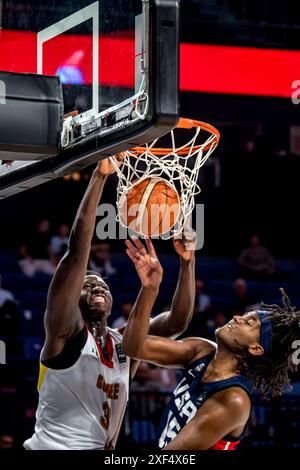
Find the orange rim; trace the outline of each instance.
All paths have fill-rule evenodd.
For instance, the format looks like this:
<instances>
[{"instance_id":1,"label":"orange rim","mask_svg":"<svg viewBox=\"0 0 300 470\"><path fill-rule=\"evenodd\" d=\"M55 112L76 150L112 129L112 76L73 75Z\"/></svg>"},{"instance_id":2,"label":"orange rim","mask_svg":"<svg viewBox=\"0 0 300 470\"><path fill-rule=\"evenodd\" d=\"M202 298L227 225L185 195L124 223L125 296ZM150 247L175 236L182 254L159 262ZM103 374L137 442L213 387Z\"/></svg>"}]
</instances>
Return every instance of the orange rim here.
<instances>
[{"instance_id":1,"label":"orange rim","mask_svg":"<svg viewBox=\"0 0 300 470\"><path fill-rule=\"evenodd\" d=\"M201 127L201 129L209 133L214 137L212 141L204 147L201 145L193 146L193 147L190 146L182 148L176 153L179 155L186 155L190 152L192 148L195 152L201 148L205 151L214 145L217 145L220 139L220 132L213 126L209 124L204 122L186 118L180 118L176 127L182 129L191 129L197 127ZM158 156L167 154L173 152L173 148L167 148L151 147L151 153ZM130 150L130 152L136 154L134 155L139 155L143 153L147 150L147 147L143 146L139 147L135 147Z\"/></svg>"}]
</instances>

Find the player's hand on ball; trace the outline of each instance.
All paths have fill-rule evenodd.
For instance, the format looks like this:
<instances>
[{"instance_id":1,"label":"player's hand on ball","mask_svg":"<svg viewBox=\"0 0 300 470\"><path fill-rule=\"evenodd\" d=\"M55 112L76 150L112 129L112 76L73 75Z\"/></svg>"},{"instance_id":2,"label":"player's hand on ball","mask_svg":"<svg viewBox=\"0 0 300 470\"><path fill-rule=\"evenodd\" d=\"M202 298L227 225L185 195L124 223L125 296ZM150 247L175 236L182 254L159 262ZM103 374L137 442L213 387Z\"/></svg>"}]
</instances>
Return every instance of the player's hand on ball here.
<instances>
[{"instance_id":1,"label":"player's hand on ball","mask_svg":"<svg viewBox=\"0 0 300 470\"><path fill-rule=\"evenodd\" d=\"M163 274L163 270L161 265L158 259L154 248L152 243L150 239L146 239L147 250L138 238L132 238L132 242L128 240L125 241L127 247L126 252L134 264L141 281L143 287L148 287L152 288L156 290L159 288L162 278Z\"/></svg>"}]
</instances>

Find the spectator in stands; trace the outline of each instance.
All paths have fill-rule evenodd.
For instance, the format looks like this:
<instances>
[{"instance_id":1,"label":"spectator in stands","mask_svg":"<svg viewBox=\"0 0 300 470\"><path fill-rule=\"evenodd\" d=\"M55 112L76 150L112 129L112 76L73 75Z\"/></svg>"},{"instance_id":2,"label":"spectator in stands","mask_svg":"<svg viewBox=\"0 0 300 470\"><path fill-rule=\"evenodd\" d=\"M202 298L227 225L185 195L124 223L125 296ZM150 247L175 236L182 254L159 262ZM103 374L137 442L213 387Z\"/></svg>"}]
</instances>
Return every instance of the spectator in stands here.
<instances>
[{"instance_id":1,"label":"spectator in stands","mask_svg":"<svg viewBox=\"0 0 300 470\"><path fill-rule=\"evenodd\" d=\"M248 286L246 280L245 280L241 278L237 278L233 283L233 302L230 308L231 310L234 314L238 313L240 314L245 313L254 302L249 296L247 290Z\"/></svg>"},{"instance_id":2,"label":"spectator in stands","mask_svg":"<svg viewBox=\"0 0 300 470\"><path fill-rule=\"evenodd\" d=\"M18 263L23 273L24 274L29 277L33 277L36 272L42 272L50 275L54 274L56 263L56 259L53 253L50 243L50 223L46 218L37 223L36 228L27 243L20 247L20 259Z\"/></svg>"},{"instance_id":3,"label":"spectator in stands","mask_svg":"<svg viewBox=\"0 0 300 470\"><path fill-rule=\"evenodd\" d=\"M126 324L129 317L131 311L133 307L133 303L129 301L125 302L121 305L121 315L116 318L113 322L112 324L112 328L121 328Z\"/></svg>"},{"instance_id":4,"label":"spectator in stands","mask_svg":"<svg viewBox=\"0 0 300 470\"><path fill-rule=\"evenodd\" d=\"M147 362L141 361L138 368L131 387L131 391L156 391L160 392L160 384L156 380L154 372L155 366L148 364Z\"/></svg>"},{"instance_id":5,"label":"spectator in stands","mask_svg":"<svg viewBox=\"0 0 300 470\"><path fill-rule=\"evenodd\" d=\"M164 406L165 406L161 399L161 386L157 379L154 367L143 361L141 361L130 389L131 391L131 399L129 403L129 414L131 433L131 437L134 443L147 446L153 445L157 434L157 429Z\"/></svg>"},{"instance_id":6,"label":"spectator in stands","mask_svg":"<svg viewBox=\"0 0 300 470\"><path fill-rule=\"evenodd\" d=\"M203 313L208 312L211 308L211 301L210 297L206 294L204 292L205 284L203 280L201 279L196 279L196 298L195 309L197 313Z\"/></svg>"},{"instance_id":7,"label":"spectator in stands","mask_svg":"<svg viewBox=\"0 0 300 470\"><path fill-rule=\"evenodd\" d=\"M118 271L112 266L111 260L110 247L108 243L102 242L101 243L93 244L91 248L90 258L89 265L89 269L98 272L103 278L108 277L114 274Z\"/></svg>"},{"instance_id":8,"label":"spectator in stands","mask_svg":"<svg viewBox=\"0 0 300 470\"><path fill-rule=\"evenodd\" d=\"M12 292L9 291L2 288L2 274L0 274L0 308L1 310L7 301L15 302L14 296Z\"/></svg>"},{"instance_id":9,"label":"spectator in stands","mask_svg":"<svg viewBox=\"0 0 300 470\"><path fill-rule=\"evenodd\" d=\"M202 279L196 279L196 291L195 304L194 309L193 316L185 332L184 333L184 337L193 336L201 336L207 332L207 322L209 321L211 309L211 301L210 296L204 293L205 284Z\"/></svg>"},{"instance_id":10,"label":"spectator in stands","mask_svg":"<svg viewBox=\"0 0 300 470\"><path fill-rule=\"evenodd\" d=\"M14 439L12 435L7 434L4 434L0 435L0 448L1 450L6 449L12 449L14 446Z\"/></svg>"},{"instance_id":11,"label":"spectator in stands","mask_svg":"<svg viewBox=\"0 0 300 470\"><path fill-rule=\"evenodd\" d=\"M18 323L17 304L15 299L13 293L9 291L2 288L2 276L0 273L0 331L2 335L9 336L17 334L18 327Z\"/></svg>"},{"instance_id":12,"label":"spectator in stands","mask_svg":"<svg viewBox=\"0 0 300 470\"><path fill-rule=\"evenodd\" d=\"M140 391L173 391L174 387L177 383L176 375L174 369L169 369L162 367L158 367L152 364L146 363L148 362L141 361L138 368L132 385L131 390Z\"/></svg>"},{"instance_id":13,"label":"spectator in stands","mask_svg":"<svg viewBox=\"0 0 300 470\"><path fill-rule=\"evenodd\" d=\"M152 375L155 382L159 384L160 388L161 391L166 392L170 391L169 392L173 391L177 383L176 373L175 373L174 369L170 369L161 367L155 367L155 369L153 369Z\"/></svg>"},{"instance_id":14,"label":"spectator in stands","mask_svg":"<svg viewBox=\"0 0 300 470\"><path fill-rule=\"evenodd\" d=\"M66 251L68 245L68 241L70 233L70 227L66 224L64 223L59 226L56 236L55 234L51 239L51 248L54 255L57 259L57 264Z\"/></svg>"},{"instance_id":15,"label":"spectator in stands","mask_svg":"<svg viewBox=\"0 0 300 470\"><path fill-rule=\"evenodd\" d=\"M247 279L253 279L264 280L269 278L273 275L275 271L275 267L273 258L269 250L265 247L260 244L260 240L257 235L253 235L250 239L250 246L242 251L240 255L238 260L243 272L243 276Z\"/></svg>"},{"instance_id":16,"label":"spectator in stands","mask_svg":"<svg viewBox=\"0 0 300 470\"><path fill-rule=\"evenodd\" d=\"M216 313L214 318L215 320L215 322L216 328L220 328L226 324L228 320L227 321L226 315L222 312L220 311Z\"/></svg>"},{"instance_id":17,"label":"spectator in stands","mask_svg":"<svg viewBox=\"0 0 300 470\"><path fill-rule=\"evenodd\" d=\"M220 328L226 324L228 320L223 312L219 311L217 311L214 315L209 317L206 324L207 330L204 334L209 338L207 339L214 339L214 333L216 328Z\"/></svg>"}]
</instances>

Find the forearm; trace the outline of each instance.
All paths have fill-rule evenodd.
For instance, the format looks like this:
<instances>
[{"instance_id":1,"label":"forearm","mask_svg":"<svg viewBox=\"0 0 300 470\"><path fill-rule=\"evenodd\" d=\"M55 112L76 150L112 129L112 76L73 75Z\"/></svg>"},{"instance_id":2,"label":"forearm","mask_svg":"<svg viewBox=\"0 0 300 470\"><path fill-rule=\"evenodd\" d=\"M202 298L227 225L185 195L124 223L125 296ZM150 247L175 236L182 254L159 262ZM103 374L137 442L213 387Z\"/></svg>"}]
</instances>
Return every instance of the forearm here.
<instances>
[{"instance_id":1,"label":"forearm","mask_svg":"<svg viewBox=\"0 0 300 470\"><path fill-rule=\"evenodd\" d=\"M137 358L141 355L141 351L145 340L149 330L149 325L151 312L158 293L159 292L151 288L142 287L129 317L123 336L123 340L122 344L124 352L130 357Z\"/></svg>"},{"instance_id":2,"label":"forearm","mask_svg":"<svg viewBox=\"0 0 300 470\"><path fill-rule=\"evenodd\" d=\"M47 333L55 333L67 330L73 330L77 323L79 317L78 312L78 303L86 271L94 228L97 208L105 180L103 176L94 172L81 203L74 221L67 251L58 265L50 285L47 300L47 308L45 316L45 325Z\"/></svg>"},{"instance_id":3,"label":"forearm","mask_svg":"<svg viewBox=\"0 0 300 470\"><path fill-rule=\"evenodd\" d=\"M226 419L220 420L213 420L208 417L203 419L194 418L182 428L178 435L163 449L166 450L206 450L211 449L214 445L228 433ZM201 414L200 409L197 413Z\"/></svg>"},{"instance_id":4,"label":"forearm","mask_svg":"<svg viewBox=\"0 0 300 470\"><path fill-rule=\"evenodd\" d=\"M195 257L188 261L181 260L181 263L179 277L176 289L171 306L170 317L170 322L179 329L187 327L193 313L195 298Z\"/></svg>"},{"instance_id":5,"label":"forearm","mask_svg":"<svg viewBox=\"0 0 300 470\"><path fill-rule=\"evenodd\" d=\"M215 444L209 443L208 445L207 440L204 435L204 439L200 437L197 436L197 439L187 439L189 438L183 439L178 439L176 438L169 443L163 450L172 451L177 450L209 450Z\"/></svg>"},{"instance_id":6,"label":"forearm","mask_svg":"<svg viewBox=\"0 0 300 470\"><path fill-rule=\"evenodd\" d=\"M150 330L150 334L162 336L177 336L183 332L187 328L193 313L195 298L195 260L194 256L191 260L187 261L181 259L180 271L176 290L172 301L171 310L168 312L163 312L152 320Z\"/></svg>"},{"instance_id":7,"label":"forearm","mask_svg":"<svg viewBox=\"0 0 300 470\"><path fill-rule=\"evenodd\" d=\"M77 212L73 225L70 236L68 250L69 255L89 257L90 247L94 230L96 217L96 212L107 176L106 178L96 171L94 171L87 189Z\"/></svg>"}]
</instances>

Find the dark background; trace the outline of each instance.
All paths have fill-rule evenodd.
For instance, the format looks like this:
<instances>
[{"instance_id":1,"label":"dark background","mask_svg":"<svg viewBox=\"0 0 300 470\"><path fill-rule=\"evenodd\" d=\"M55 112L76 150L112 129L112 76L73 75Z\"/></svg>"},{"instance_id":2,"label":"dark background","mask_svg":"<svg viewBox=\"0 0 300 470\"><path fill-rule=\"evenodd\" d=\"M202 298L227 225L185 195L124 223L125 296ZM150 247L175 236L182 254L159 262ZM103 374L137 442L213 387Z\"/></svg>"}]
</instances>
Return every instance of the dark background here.
<instances>
[{"instance_id":1,"label":"dark background","mask_svg":"<svg viewBox=\"0 0 300 470\"><path fill-rule=\"evenodd\" d=\"M207 280L207 288L215 303L215 310L227 312L227 301L231 292L229 288L221 293L215 289L216 283L230 284L241 274L235 261L253 233L258 233L263 244L269 248L276 261L281 277L271 284L262 283L258 287L260 299L278 300L277 287L284 282L288 293L292 292L294 302L300 306L299 229L299 183L300 155L293 155L290 150L290 126L300 124L300 106L294 105L290 99L264 97L181 93L181 115L210 122L221 130L221 143L200 175L202 191L196 202L205 203L205 241L203 249L197 253L197 276ZM32 433L37 396L35 386L38 370L38 355L43 336L42 326L43 304L49 279L38 277L27 284L22 279L16 264L18 248L31 232L36 221L41 218L49 218L53 233L61 222L72 223L79 203L86 187L91 169L85 169L78 181L59 179L0 202L1 219L0 242L0 271L3 275L4 287L13 291L19 301L18 306L21 324L17 337L10 338L8 365L1 367L1 433L13 435L15 447L21 447L22 441ZM300 4L290 0L182 0L182 18L181 41L184 42L300 50ZM244 447L300 447L300 400L295 383L295 393L270 402L264 401L259 395L256 399L251 429ZM119 315L122 301L134 298L138 288L137 280L123 256L124 248L123 242L111 241L112 260L118 271L118 277L111 280L112 293L117 297L113 314L115 318ZM177 259L173 256L171 242L156 242L164 264L167 287L162 289L161 299L156 308L157 312L170 302L176 282ZM12 29L23 29L18 19L27 17L29 2L2 1L3 22ZM113 202L115 198L116 177L106 188L103 197L103 202ZM123 435L120 446L152 446L151 438L148 442L132 442L129 435ZM122 271L132 276L133 284L131 291L122 288ZM32 324L28 326L22 316L28 308L38 312ZM23 295L25 290L36 293L43 299L35 305ZM216 181L214 161L220 165L220 182ZM49 2L35 2L35 7L40 6L41 12ZM32 337L31 348L26 349L27 339ZM38 30L38 16L35 21Z\"/></svg>"}]
</instances>

